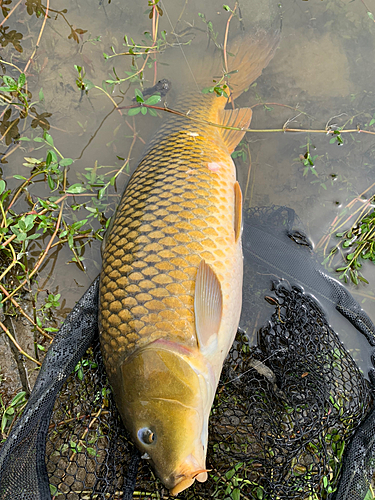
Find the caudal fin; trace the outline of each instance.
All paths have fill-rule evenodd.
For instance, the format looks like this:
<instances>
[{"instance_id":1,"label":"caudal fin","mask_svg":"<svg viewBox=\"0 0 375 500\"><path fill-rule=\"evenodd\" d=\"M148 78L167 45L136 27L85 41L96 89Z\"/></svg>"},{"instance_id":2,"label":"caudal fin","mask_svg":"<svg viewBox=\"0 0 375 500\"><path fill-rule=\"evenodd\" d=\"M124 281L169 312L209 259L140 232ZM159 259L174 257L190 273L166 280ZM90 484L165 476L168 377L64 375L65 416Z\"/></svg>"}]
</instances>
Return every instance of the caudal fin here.
<instances>
[{"instance_id":1,"label":"caudal fin","mask_svg":"<svg viewBox=\"0 0 375 500\"><path fill-rule=\"evenodd\" d=\"M259 77L264 69L273 57L280 41L280 31L278 30L270 33L262 31L255 34L246 34L237 36L229 46L229 52L235 56L228 56L228 68L229 72L237 70L237 73L231 74L228 81L233 99L235 99Z\"/></svg>"},{"instance_id":2,"label":"caudal fin","mask_svg":"<svg viewBox=\"0 0 375 500\"><path fill-rule=\"evenodd\" d=\"M233 99L235 99L257 79L273 57L280 41L280 29L269 31L260 30L255 33L246 32L237 36L228 44L227 51L227 57L228 73L231 73L227 80L230 87ZM222 51L221 55L218 50L216 56L212 57L212 54L203 59L197 79L198 83L204 87L212 86L212 79L219 80L226 70Z\"/></svg>"}]
</instances>

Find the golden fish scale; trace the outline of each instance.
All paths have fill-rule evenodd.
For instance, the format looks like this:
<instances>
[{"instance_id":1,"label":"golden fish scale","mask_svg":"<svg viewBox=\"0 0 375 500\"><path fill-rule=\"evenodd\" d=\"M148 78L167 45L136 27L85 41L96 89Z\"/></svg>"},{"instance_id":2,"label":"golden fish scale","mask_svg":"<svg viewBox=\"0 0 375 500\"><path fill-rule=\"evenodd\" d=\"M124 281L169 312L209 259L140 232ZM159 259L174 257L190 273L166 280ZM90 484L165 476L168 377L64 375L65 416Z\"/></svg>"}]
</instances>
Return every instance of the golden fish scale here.
<instances>
[{"instance_id":1,"label":"golden fish scale","mask_svg":"<svg viewBox=\"0 0 375 500\"><path fill-rule=\"evenodd\" d=\"M233 186L235 179L231 160L218 130L202 126L198 126L186 119L176 118L166 123L152 141L148 150L129 183L121 201L104 253L100 292L101 340L108 372L115 372L119 362L139 347L159 338L171 338L190 347L197 346L194 322L194 292L197 269L202 259L213 266L221 282L225 281L225 274L229 272L234 241L233 218L233 205L227 202L233 198ZM203 111L205 120L217 119L218 98L210 112ZM220 164L220 171L214 173L208 168L209 164Z\"/></svg>"}]
</instances>

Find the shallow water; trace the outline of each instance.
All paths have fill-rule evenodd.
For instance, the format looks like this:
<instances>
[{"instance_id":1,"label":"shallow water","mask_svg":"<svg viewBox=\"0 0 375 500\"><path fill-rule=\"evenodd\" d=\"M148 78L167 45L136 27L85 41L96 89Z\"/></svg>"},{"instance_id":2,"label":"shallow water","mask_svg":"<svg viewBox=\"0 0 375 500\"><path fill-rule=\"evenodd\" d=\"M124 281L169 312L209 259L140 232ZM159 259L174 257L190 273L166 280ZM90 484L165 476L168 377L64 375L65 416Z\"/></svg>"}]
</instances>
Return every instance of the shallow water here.
<instances>
[{"instance_id":1,"label":"shallow water","mask_svg":"<svg viewBox=\"0 0 375 500\"><path fill-rule=\"evenodd\" d=\"M36 16L35 11L38 2L28 1L27 5L13 1L5 7L15 9L3 24L1 40L4 46L11 30L24 36L10 39L3 51L2 58L25 71L37 114L49 113L50 132L58 151L75 162L69 167L68 178L70 185L81 182L82 176L97 165L97 173L107 173L106 183L130 157L129 163L102 199L99 208L106 218L112 215L115 205L144 147L165 116L161 111L158 117L144 116L129 117L114 108L111 98L121 106L129 106L139 81L130 85L129 80L113 87L102 83L106 80L126 79L131 71L132 57L122 55L107 60L102 54L124 53L124 34L139 44L145 39L144 32L152 30L147 2L101 2L66 0L50 2L50 17L43 27L44 15ZM287 123L289 128L323 130L327 124L375 131L369 124L375 111L375 99L372 83L375 79L374 49L375 25L362 1L336 0L287 0L270 8L260 1L241 1L241 6L245 27L270 26L278 14L282 14L282 40L274 58L258 80L237 101L238 106L253 106L252 129L281 129ZM375 179L375 139L373 135L353 133L342 135L344 144L330 143L331 135L304 132L294 133L272 132L249 132L239 149L246 151L246 160L237 159L238 175L245 198L245 207L275 204L292 207L302 220L314 244L318 243L347 204L371 186ZM207 48L206 25L198 14L203 11L222 41L228 16L219 1L206 1L203 8L198 0L165 0L159 4L164 11L159 21L159 31L166 30L167 49L144 72L144 88L165 77L172 82L172 89L165 98L170 108L186 82L194 89L193 69ZM39 275L40 300L44 300L44 293L62 293L59 317L63 318L100 270L100 241L91 241L84 248L84 272L71 262L72 252L66 247L54 247ZM20 184L12 175L30 176L30 167L23 166L24 157L45 158L46 150L40 143L22 141L20 147L13 143L3 145L7 162L2 165L3 178L12 189ZM374 292L375 274L374 265L368 264L363 271L370 283L349 288L375 322ZM18 124L20 136L31 138L43 135L40 127L34 128L29 117ZM86 93L76 86L77 71L73 65L83 66L86 78L95 86ZM65 216L68 222L85 218L89 213L84 207L75 211L66 207ZM32 196L47 197L51 194L42 181L29 188ZM307 147L315 158L315 167L306 172L299 155L307 153ZM85 203L92 208L91 197L84 193L68 200L69 204ZM178 45L170 27L183 36L179 40L190 45ZM16 211L25 210L25 197L17 201ZM41 248L36 243L29 253L36 258ZM18 71L6 65L7 74L18 78ZM375 192L374 187L355 206L362 204ZM367 9L375 11L375 1L368 0ZM28 65L39 36L38 49ZM239 26L235 19L231 22L234 32ZM99 229L99 222L93 222L94 229ZM144 60L136 59L140 68Z\"/></svg>"}]
</instances>

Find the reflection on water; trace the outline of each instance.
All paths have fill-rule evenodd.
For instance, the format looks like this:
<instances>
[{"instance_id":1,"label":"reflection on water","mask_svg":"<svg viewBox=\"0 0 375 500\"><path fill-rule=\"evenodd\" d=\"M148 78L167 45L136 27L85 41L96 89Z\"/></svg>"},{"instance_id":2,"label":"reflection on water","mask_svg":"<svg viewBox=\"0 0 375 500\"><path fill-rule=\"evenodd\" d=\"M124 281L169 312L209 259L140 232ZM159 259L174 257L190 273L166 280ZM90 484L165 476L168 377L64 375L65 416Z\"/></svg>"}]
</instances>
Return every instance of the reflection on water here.
<instances>
[{"instance_id":1,"label":"reflection on water","mask_svg":"<svg viewBox=\"0 0 375 500\"><path fill-rule=\"evenodd\" d=\"M113 106L131 106L135 88L148 87L165 78L173 84L165 99L170 108L186 83L199 91L194 82L194 69L208 45L207 31L211 32L211 43L221 43L229 15L218 0L210 0L202 4L196 0L164 1L158 4L160 9L157 27L148 14L153 8L146 2L109 2L67 1L49 5L46 23L47 5L31 0L24 4L8 0L2 3L3 20L0 29L0 43L3 49L1 66L3 73L17 81L20 74L17 68L26 73L27 82L13 96L13 104L9 106L9 97L2 97L3 107L0 126L3 142L3 178L12 189L21 183L13 175L30 178L37 164L23 158L45 161L48 147L34 138L43 137L43 130L48 130L58 154L75 161L68 168L68 186L85 185L84 189L75 188L66 201L64 215L66 222L82 232L78 222L86 218L95 232L112 214L119 196L151 135L166 117L163 113L131 116ZM374 79L374 46L375 24L360 1L328 0L324 2L287 0L270 8L263 1L241 1L244 27L271 25L278 13L282 12L282 40L275 57L259 79L237 101L238 106L253 106L252 128L258 130L287 128L322 131L326 127L374 130L375 101L371 83ZM356 133L342 134L343 146L334 137L305 131L297 133L265 132L248 133L237 149L238 174L245 197L245 206L286 205L293 208L304 222L314 243L318 243L344 208L370 186L374 180L375 150L374 136ZM64 308L70 308L100 270L100 240L92 239L75 256L67 246L50 248L51 256L41 267L38 284L39 290L62 294ZM37 197L59 196L59 190L64 182L55 171L48 187L41 178L18 200L14 210L30 210ZM374 321L373 307L375 274L370 264L363 271L371 283L350 288ZM29 257L39 258L41 242L29 246ZM22 98L27 100L30 112L26 118ZM235 16L231 22L234 32L240 28ZM309 152L314 161L306 165L303 161ZM83 259L84 272L75 262L79 256ZM365 194L366 200L374 194L375 188ZM19 136L27 139L17 143Z\"/></svg>"}]
</instances>

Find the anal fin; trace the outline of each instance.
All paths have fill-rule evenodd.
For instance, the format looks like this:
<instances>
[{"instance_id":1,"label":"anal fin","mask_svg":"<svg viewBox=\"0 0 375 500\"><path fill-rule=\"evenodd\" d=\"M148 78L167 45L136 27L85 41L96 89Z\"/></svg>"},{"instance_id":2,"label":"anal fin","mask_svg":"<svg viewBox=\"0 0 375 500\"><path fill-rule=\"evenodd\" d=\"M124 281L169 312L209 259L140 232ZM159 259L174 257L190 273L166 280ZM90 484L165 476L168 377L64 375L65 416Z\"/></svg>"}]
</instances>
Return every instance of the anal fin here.
<instances>
[{"instance_id":1,"label":"anal fin","mask_svg":"<svg viewBox=\"0 0 375 500\"><path fill-rule=\"evenodd\" d=\"M237 242L238 239L241 233L242 225L242 192L239 184L237 180L234 185L234 225L235 241Z\"/></svg>"},{"instance_id":2,"label":"anal fin","mask_svg":"<svg viewBox=\"0 0 375 500\"><path fill-rule=\"evenodd\" d=\"M221 125L243 129L247 129L250 124L252 116L252 110L249 108L239 108L232 110L231 109L225 110L221 110L219 116L219 122ZM236 147L243 137L247 131L235 131L228 129L221 129L222 136L223 140L227 147L230 154L234 151Z\"/></svg>"},{"instance_id":3,"label":"anal fin","mask_svg":"<svg viewBox=\"0 0 375 500\"><path fill-rule=\"evenodd\" d=\"M211 267L203 259L198 268L195 286L194 308L195 314L195 322L198 344L201 351L209 351L217 345L217 338L221 323L223 302L221 284L216 274Z\"/></svg>"}]
</instances>

